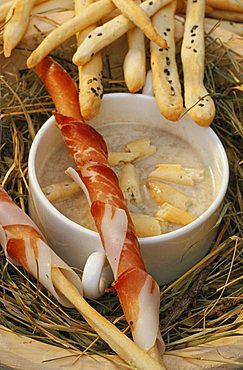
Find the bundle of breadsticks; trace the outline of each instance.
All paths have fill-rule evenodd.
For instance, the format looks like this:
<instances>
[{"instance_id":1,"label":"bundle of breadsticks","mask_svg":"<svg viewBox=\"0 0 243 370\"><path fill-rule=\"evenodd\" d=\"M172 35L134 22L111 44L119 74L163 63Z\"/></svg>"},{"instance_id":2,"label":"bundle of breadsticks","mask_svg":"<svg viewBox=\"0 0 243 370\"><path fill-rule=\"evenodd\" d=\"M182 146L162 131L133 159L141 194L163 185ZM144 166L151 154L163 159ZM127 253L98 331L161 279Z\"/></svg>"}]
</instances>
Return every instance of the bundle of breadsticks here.
<instances>
[{"instance_id":1,"label":"bundle of breadsticks","mask_svg":"<svg viewBox=\"0 0 243 370\"><path fill-rule=\"evenodd\" d=\"M13 50L23 38L28 29L29 22L33 13L46 11L49 7L57 11L61 9L72 11L68 19L53 29L43 40L31 54L27 61L27 66L32 69L46 56L65 41L76 34L77 40L77 50L73 57L73 63L78 66L80 90L80 106L83 117L88 120L94 117L99 111L103 93L102 76L102 50L127 32L128 51L124 60L123 68L125 82L129 91L133 93L141 91L145 83L147 66L146 57L145 38L150 39L150 59L154 94L161 114L169 120L177 121L182 113L183 103L188 113L195 122L202 126L209 126L215 117L215 107L209 91L204 88L204 37L205 15L214 18L224 20L222 26L229 29L237 34L242 34L242 24L231 21L243 21L243 2L236 0L146 0L142 2L138 0L99 0L95 2L91 0L80 1L60 0L2 0L0 7L0 20L3 24L3 51L6 58L10 57ZM185 19L183 39L181 51L184 79L184 100L182 94L175 56L175 13L185 13ZM211 26L215 27L215 20L210 18ZM101 22L108 15L110 20Z\"/></svg>"}]
</instances>

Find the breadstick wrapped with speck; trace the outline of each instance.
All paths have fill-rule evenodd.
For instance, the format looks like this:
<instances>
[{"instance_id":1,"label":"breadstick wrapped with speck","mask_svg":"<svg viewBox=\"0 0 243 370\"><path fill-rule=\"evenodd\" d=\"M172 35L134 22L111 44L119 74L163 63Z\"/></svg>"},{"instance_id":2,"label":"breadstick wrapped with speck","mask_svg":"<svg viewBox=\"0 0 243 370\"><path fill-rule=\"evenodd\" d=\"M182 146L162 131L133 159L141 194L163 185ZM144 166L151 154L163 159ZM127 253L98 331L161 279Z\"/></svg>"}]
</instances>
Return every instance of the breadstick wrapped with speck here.
<instances>
[{"instance_id":1,"label":"breadstick wrapped with speck","mask_svg":"<svg viewBox=\"0 0 243 370\"><path fill-rule=\"evenodd\" d=\"M144 370L165 370L165 367L161 365L130 339L113 324L94 309L82 296L83 290L82 284L77 274L50 248L41 232L34 223L13 201L0 185L0 242L6 257L12 263L16 265L20 265L34 277L38 283L38 290L40 283L55 297L60 304L66 307L75 307L88 323L107 344L127 363L129 367Z\"/></svg>"},{"instance_id":2,"label":"breadstick wrapped with speck","mask_svg":"<svg viewBox=\"0 0 243 370\"><path fill-rule=\"evenodd\" d=\"M86 65L78 67L79 75L79 100L82 117L86 120L90 120L99 112L101 101L103 95L102 72L103 65L102 61L102 57L101 53L96 53ZM78 0L75 0L75 15L81 14L86 7L94 1L92 0L86 0L82 1ZM77 34L77 45L79 46L82 41L95 27L94 24L83 31Z\"/></svg>"},{"instance_id":3,"label":"breadstick wrapped with speck","mask_svg":"<svg viewBox=\"0 0 243 370\"><path fill-rule=\"evenodd\" d=\"M167 48L161 48L151 41L150 51L151 49L151 63L153 86L156 101L161 114L169 120L174 121L178 120L181 114L183 107L183 102L179 78L175 56L175 24L174 17L176 6L176 1L172 1L172 3L161 9L152 17L152 22L155 28L160 34L164 36L167 42Z\"/></svg>"},{"instance_id":4,"label":"breadstick wrapped with speck","mask_svg":"<svg viewBox=\"0 0 243 370\"><path fill-rule=\"evenodd\" d=\"M120 15L101 26L92 31L85 39L81 44L78 49L73 58L73 63L77 65L83 65L89 61L93 55L105 47L113 42L134 27L134 23L127 18L123 15ZM150 17L158 11L162 7L166 5L172 1L170 0L145 0L140 6L146 13Z\"/></svg>"},{"instance_id":5,"label":"breadstick wrapped with speck","mask_svg":"<svg viewBox=\"0 0 243 370\"><path fill-rule=\"evenodd\" d=\"M143 9L139 6L132 0L112 0L113 2L116 6L121 12L124 15L138 27L139 27L148 38L149 39L157 44L161 47L166 47L166 43L163 37L155 30L149 17Z\"/></svg>"},{"instance_id":6,"label":"breadstick wrapped with speck","mask_svg":"<svg viewBox=\"0 0 243 370\"><path fill-rule=\"evenodd\" d=\"M168 203L164 203L160 208L156 214L155 217L159 220L165 221L171 223L179 225L184 226L190 223L196 219L196 217L190 214L189 213L178 208L173 206Z\"/></svg>"},{"instance_id":7,"label":"breadstick wrapped with speck","mask_svg":"<svg viewBox=\"0 0 243 370\"><path fill-rule=\"evenodd\" d=\"M138 28L136 27L127 32L128 47L128 51L125 57L123 66L124 76L125 82L127 87L130 92L134 93L140 90L144 86L146 78L146 55L144 33ZM140 0L138 0L137 3L140 3Z\"/></svg>"},{"instance_id":8,"label":"breadstick wrapped with speck","mask_svg":"<svg viewBox=\"0 0 243 370\"><path fill-rule=\"evenodd\" d=\"M152 180L148 180L146 185L149 190L152 197L159 205L161 205L166 202L179 208L183 210L187 210L188 207L191 203L191 199L183 192L175 187L160 181Z\"/></svg>"},{"instance_id":9,"label":"breadstick wrapped with speck","mask_svg":"<svg viewBox=\"0 0 243 370\"><path fill-rule=\"evenodd\" d=\"M115 7L111 0L100 0L96 2L91 4L86 8L85 8L81 14L75 16L50 32L40 44L32 53L28 59L27 64L28 68L33 68L45 58L48 54L65 41L69 38L93 24L102 18L102 17L111 12L115 9Z\"/></svg>"},{"instance_id":10,"label":"breadstick wrapped with speck","mask_svg":"<svg viewBox=\"0 0 243 370\"><path fill-rule=\"evenodd\" d=\"M134 224L136 235L139 237L147 237L151 236L160 235L161 233L161 229L159 220L151 216L143 214L141 214L130 212L131 217Z\"/></svg>"},{"instance_id":11,"label":"breadstick wrapped with speck","mask_svg":"<svg viewBox=\"0 0 243 370\"><path fill-rule=\"evenodd\" d=\"M29 22L29 17L32 9L35 3L35 0L15 0L12 5L7 15L3 35L3 49L5 57L10 57L12 51L15 47L21 40L28 26Z\"/></svg>"},{"instance_id":12,"label":"breadstick wrapped with speck","mask_svg":"<svg viewBox=\"0 0 243 370\"><path fill-rule=\"evenodd\" d=\"M130 163L123 165L119 177L119 184L124 196L126 200L132 201L137 203L141 203L142 202L142 198L140 190L140 180L138 174L134 165Z\"/></svg>"},{"instance_id":13,"label":"breadstick wrapped with speck","mask_svg":"<svg viewBox=\"0 0 243 370\"><path fill-rule=\"evenodd\" d=\"M204 34L204 24L205 0L198 1L188 0L187 3L186 19L185 21L183 41L181 50L181 54L184 77L185 101L185 105L191 118L200 126L209 126L213 121L215 114L215 106L204 85L204 57L205 53Z\"/></svg>"}]
</instances>

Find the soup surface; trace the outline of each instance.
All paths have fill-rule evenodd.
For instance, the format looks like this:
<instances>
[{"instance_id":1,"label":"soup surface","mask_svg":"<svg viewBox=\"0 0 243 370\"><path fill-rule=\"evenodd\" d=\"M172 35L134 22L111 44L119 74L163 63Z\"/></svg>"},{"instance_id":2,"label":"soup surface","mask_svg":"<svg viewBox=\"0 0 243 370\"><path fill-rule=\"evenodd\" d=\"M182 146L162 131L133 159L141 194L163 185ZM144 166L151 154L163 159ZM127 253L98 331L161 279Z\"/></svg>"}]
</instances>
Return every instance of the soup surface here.
<instances>
[{"instance_id":1,"label":"soup surface","mask_svg":"<svg viewBox=\"0 0 243 370\"><path fill-rule=\"evenodd\" d=\"M133 202L128 202L128 207L131 212L145 214L154 216L158 209L158 204L152 199L146 186L146 182L148 174L155 169L156 164L179 164L187 168L192 168L198 170L203 170L203 179L197 182L192 186L176 184L170 184L183 192L190 197L191 203L186 211L196 217L201 215L209 206L215 197L215 192L212 174L210 169L203 161L198 154L195 149L184 140L161 129L142 125L137 123L121 123L117 122L99 126L96 129L102 134L106 141L109 151L124 152L124 146L130 141L145 137L149 137L152 145L156 146L156 152L152 155L135 160L133 163L137 170L140 180L141 185L142 203L137 204ZM51 152L47 154L46 158L39 173L39 181L42 188L52 184L66 180L68 178L64 171L70 166L75 167L74 162L64 143L60 143L59 145L55 146ZM87 228L96 230L84 192L80 189L80 194L64 199L59 200L53 204L60 212L73 221ZM181 226L174 224L168 224L167 232L174 230ZM119 167L112 167L119 176Z\"/></svg>"}]
</instances>

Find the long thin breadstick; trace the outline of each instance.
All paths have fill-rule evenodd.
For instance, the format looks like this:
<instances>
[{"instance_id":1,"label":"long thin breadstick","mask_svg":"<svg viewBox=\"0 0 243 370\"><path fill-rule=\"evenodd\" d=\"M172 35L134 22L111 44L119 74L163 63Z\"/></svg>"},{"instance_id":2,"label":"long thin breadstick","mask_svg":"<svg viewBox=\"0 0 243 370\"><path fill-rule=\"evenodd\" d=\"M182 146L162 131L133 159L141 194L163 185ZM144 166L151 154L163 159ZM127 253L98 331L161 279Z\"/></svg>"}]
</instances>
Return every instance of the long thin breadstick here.
<instances>
[{"instance_id":1,"label":"long thin breadstick","mask_svg":"<svg viewBox=\"0 0 243 370\"><path fill-rule=\"evenodd\" d=\"M43 193L46 195L47 199L51 202L55 202L59 200L61 200L68 197L71 197L80 193L80 187L73 181L68 179L68 180L61 182L52 184L42 188Z\"/></svg>"},{"instance_id":2,"label":"long thin breadstick","mask_svg":"<svg viewBox=\"0 0 243 370\"><path fill-rule=\"evenodd\" d=\"M0 23L4 21L11 7L12 3L12 1L9 1L1 5L0 6Z\"/></svg>"},{"instance_id":3,"label":"long thin breadstick","mask_svg":"<svg viewBox=\"0 0 243 370\"><path fill-rule=\"evenodd\" d=\"M0 5L0 23L4 21L7 16L8 13L14 3L14 2L15 1L11 0L4 3L5 4ZM38 5L47 1L49 0L36 0L34 6Z\"/></svg>"},{"instance_id":4,"label":"long thin breadstick","mask_svg":"<svg viewBox=\"0 0 243 370\"><path fill-rule=\"evenodd\" d=\"M212 26L212 28L220 26L218 27L222 28L239 35L242 36L243 36L243 24L238 22L226 21L218 20L210 18L205 18L205 29L207 32L207 26Z\"/></svg>"},{"instance_id":5,"label":"long thin breadstick","mask_svg":"<svg viewBox=\"0 0 243 370\"><path fill-rule=\"evenodd\" d=\"M74 17L60 26L54 29L41 43L32 53L28 59L27 64L28 68L32 68L35 66L46 56L54 49L68 39L77 33L93 24L99 20L104 16L109 13L115 9L115 7L111 0L101 0L89 5L81 14Z\"/></svg>"},{"instance_id":6,"label":"long thin breadstick","mask_svg":"<svg viewBox=\"0 0 243 370\"><path fill-rule=\"evenodd\" d=\"M28 26L30 13L35 3L35 0L27 0L29 1L21 0L15 0L8 13L6 19L6 23L4 28L3 37L3 48L5 57L10 57L11 53L14 48L21 40Z\"/></svg>"},{"instance_id":7,"label":"long thin breadstick","mask_svg":"<svg viewBox=\"0 0 243 370\"><path fill-rule=\"evenodd\" d=\"M179 225L184 226L190 223L196 219L196 217L183 210L180 209L170 204L165 202L160 208L156 214L155 217L159 220L160 220Z\"/></svg>"},{"instance_id":8,"label":"long thin breadstick","mask_svg":"<svg viewBox=\"0 0 243 370\"><path fill-rule=\"evenodd\" d=\"M128 31L134 27L134 23L133 23L123 15L121 15L116 17L110 21L92 31L79 47L77 51L74 55L73 60L74 64L78 65L82 65L88 62L94 54L117 39ZM162 7L166 5L172 1L170 0L145 0L140 6L147 14L150 17L158 11Z\"/></svg>"},{"instance_id":9,"label":"long thin breadstick","mask_svg":"<svg viewBox=\"0 0 243 370\"><path fill-rule=\"evenodd\" d=\"M79 75L79 100L81 112L82 115L85 120L89 120L95 116L98 112L100 108L101 103L101 99L103 95L102 74L102 68L103 66L101 53L96 53L86 65L78 67ZM93 0L86 0L82 1L78 0L75 0L75 14L77 15L82 14L83 10L89 5L93 3ZM82 41L95 27L95 25L92 25L77 35L77 43L79 46Z\"/></svg>"},{"instance_id":10,"label":"long thin breadstick","mask_svg":"<svg viewBox=\"0 0 243 370\"><path fill-rule=\"evenodd\" d=\"M215 108L214 103L203 84L204 78L204 57L205 53L204 36L204 22L205 0L195 2L192 0L188 0L187 5L186 17L184 31L183 41L181 50L184 78L185 100L185 105L191 118L198 124L202 126L209 126L213 120L215 115Z\"/></svg>"},{"instance_id":11,"label":"long thin breadstick","mask_svg":"<svg viewBox=\"0 0 243 370\"><path fill-rule=\"evenodd\" d=\"M174 17L176 6L176 1L173 1L172 3L161 9L152 17L152 21L157 31L165 36L168 46L167 48L161 48L151 41L151 63L153 86L157 104L161 114L168 119L175 122L180 117L183 107L183 101L181 93L181 89L175 56L175 26Z\"/></svg>"},{"instance_id":12,"label":"long thin breadstick","mask_svg":"<svg viewBox=\"0 0 243 370\"><path fill-rule=\"evenodd\" d=\"M243 4L242 0L206 0L206 4L212 7L212 8L224 10L229 11L243 12Z\"/></svg>"},{"instance_id":13,"label":"long thin breadstick","mask_svg":"<svg viewBox=\"0 0 243 370\"><path fill-rule=\"evenodd\" d=\"M53 284L73 305L81 314L90 325L105 342L123 359L129 364L137 369L144 370L162 370L166 368L156 361L148 354L141 349L132 341L111 323L90 306L80 294L74 285L70 283L58 268L52 268L52 278Z\"/></svg>"},{"instance_id":14,"label":"long thin breadstick","mask_svg":"<svg viewBox=\"0 0 243 370\"><path fill-rule=\"evenodd\" d=\"M164 39L154 28L149 17L143 9L132 0L112 0L113 2L116 6L122 13L122 14L135 24L136 26L140 28L149 39L157 44L161 47L166 47L166 43Z\"/></svg>"},{"instance_id":15,"label":"long thin breadstick","mask_svg":"<svg viewBox=\"0 0 243 370\"><path fill-rule=\"evenodd\" d=\"M228 11L219 9L213 9L209 11L206 11L206 15L212 17L212 18L221 19L232 21L236 21L241 22L243 21L243 12L232 11Z\"/></svg>"},{"instance_id":16,"label":"long thin breadstick","mask_svg":"<svg viewBox=\"0 0 243 370\"><path fill-rule=\"evenodd\" d=\"M128 47L128 51L125 57L123 67L125 83L129 91L133 93L139 91L144 86L146 78L146 55L144 33L138 28L136 27L127 32ZM139 5L140 0L136 1Z\"/></svg>"}]
</instances>

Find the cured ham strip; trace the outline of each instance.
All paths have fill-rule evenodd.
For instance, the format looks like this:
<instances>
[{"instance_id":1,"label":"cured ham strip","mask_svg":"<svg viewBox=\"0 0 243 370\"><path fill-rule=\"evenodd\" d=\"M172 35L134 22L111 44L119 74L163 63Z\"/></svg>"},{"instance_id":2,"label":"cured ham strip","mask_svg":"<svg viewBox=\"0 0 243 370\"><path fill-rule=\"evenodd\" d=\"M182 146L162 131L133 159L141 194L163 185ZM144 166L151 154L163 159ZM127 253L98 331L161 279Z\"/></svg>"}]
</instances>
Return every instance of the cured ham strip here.
<instances>
[{"instance_id":1,"label":"cured ham strip","mask_svg":"<svg viewBox=\"0 0 243 370\"><path fill-rule=\"evenodd\" d=\"M4 189L0 185L0 242L5 252L6 257L14 264L21 265L31 274L63 305L67 307L73 307L70 303L54 286L52 280L52 268L54 267L59 268L62 272L74 285L82 295L82 287L80 279L74 271L63 261L59 258L47 244L42 234L32 220L13 202Z\"/></svg>"},{"instance_id":2,"label":"cured ham strip","mask_svg":"<svg viewBox=\"0 0 243 370\"><path fill-rule=\"evenodd\" d=\"M59 112L77 118L81 119L81 115L78 100L78 93L77 88L74 82L65 70L61 70L58 68L58 64L52 62L51 58L45 58L40 64L36 66L36 70L38 74L44 83L45 84L49 84L56 93L53 99L55 105L58 109ZM60 91L59 86L60 81L62 84L63 88L65 88L68 92L65 97L65 99L63 99L62 91Z\"/></svg>"},{"instance_id":3,"label":"cured ham strip","mask_svg":"<svg viewBox=\"0 0 243 370\"><path fill-rule=\"evenodd\" d=\"M70 109L64 114L60 100L56 106L58 113L54 113L57 124L61 131L65 142L75 161L79 175L89 194L89 198L92 213L115 278L114 286L117 291L121 304L131 329L134 340L144 350L153 354L158 359L157 347L159 342L162 349L163 345L159 330L159 310L160 298L158 285L145 270L144 264L140 253L139 244L134 231L134 227L116 176L108 164L108 155L106 146L102 136L93 129L88 127L83 120L70 115ZM62 96L64 101L69 93L66 83L62 84L61 74L62 68L55 61L47 63L45 59L37 68L37 73L41 70L43 74L40 75L54 101L56 96ZM59 87L55 81L55 88L51 85L55 77L55 71L59 68L58 75ZM55 63L55 68L50 67ZM133 309L130 308L132 302ZM150 320L148 320L148 311Z\"/></svg>"},{"instance_id":4,"label":"cured ham strip","mask_svg":"<svg viewBox=\"0 0 243 370\"><path fill-rule=\"evenodd\" d=\"M20 264L46 287L61 304L70 307L75 307L83 316L86 320L96 331L101 338L105 340L114 351L131 366L139 370L163 370L161 366L112 324L97 312L86 302L82 296L82 289L81 282L76 273L53 252L46 243L43 236L30 218L13 202L4 189L0 185L0 242L5 252L6 257L15 264Z\"/></svg>"},{"instance_id":5,"label":"cured ham strip","mask_svg":"<svg viewBox=\"0 0 243 370\"><path fill-rule=\"evenodd\" d=\"M89 193L89 198L91 202L91 212L93 217L109 262L113 271L115 280L114 286L117 291L124 313L129 324L135 341L138 344L146 351L155 346L157 341L162 342L159 332L159 306L160 302L158 286L151 276L147 274L140 252L139 244L135 235L134 226L132 222L122 193L119 187L119 183L115 173L108 165L108 155L103 146L103 142L98 133L96 141L93 134L95 129L90 130L93 136L89 141L85 134L83 138L83 131L80 127L84 123L80 120L75 120L71 117L64 116L59 113L54 113L57 124L61 131L66 144L72 154L78 168L77 172ZM150 313L152 318L148 323L147 316L148 305L150 308ZM73 129L67 130L68 122ZM130 310L131 302L136 302ZM142 295L142 300L143 304L139 303ZM87 142L89 142L90 148L87 147ZM94 160L100 158L101 162ZM126 229L123 225L127 225ZM82 146L84 150L82 153Z\"/></svg>"}]
</instances>

